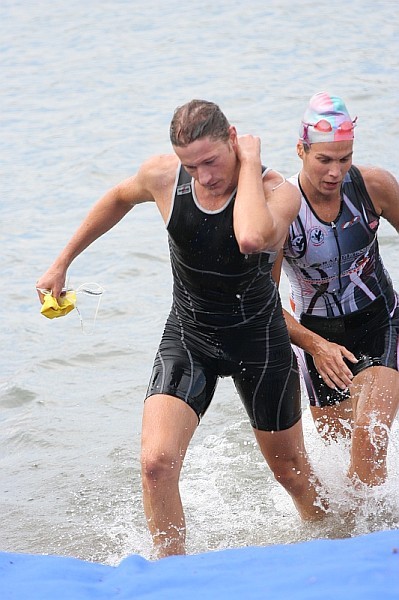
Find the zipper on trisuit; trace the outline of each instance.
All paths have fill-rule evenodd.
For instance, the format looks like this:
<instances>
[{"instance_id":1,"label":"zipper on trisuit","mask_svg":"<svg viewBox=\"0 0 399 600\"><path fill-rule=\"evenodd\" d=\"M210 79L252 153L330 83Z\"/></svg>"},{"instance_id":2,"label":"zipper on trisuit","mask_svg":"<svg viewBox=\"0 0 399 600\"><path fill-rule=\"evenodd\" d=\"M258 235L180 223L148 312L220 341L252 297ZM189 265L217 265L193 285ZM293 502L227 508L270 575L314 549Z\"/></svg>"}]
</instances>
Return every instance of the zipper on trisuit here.
<instances>
[{"instance_id":1,"label":"zipper on trisuit","mask_svg":"<svg viewBox=\"0 0 399 600\"><path fill-rule=\"evenodd\" d=\"M330 225L331 225L336 243L338 252L338 269L339 289L341 290L342 285L341 276L341 254L337 230L336 225L334 221L331 221Z\"/></svg>"}]
</instances>

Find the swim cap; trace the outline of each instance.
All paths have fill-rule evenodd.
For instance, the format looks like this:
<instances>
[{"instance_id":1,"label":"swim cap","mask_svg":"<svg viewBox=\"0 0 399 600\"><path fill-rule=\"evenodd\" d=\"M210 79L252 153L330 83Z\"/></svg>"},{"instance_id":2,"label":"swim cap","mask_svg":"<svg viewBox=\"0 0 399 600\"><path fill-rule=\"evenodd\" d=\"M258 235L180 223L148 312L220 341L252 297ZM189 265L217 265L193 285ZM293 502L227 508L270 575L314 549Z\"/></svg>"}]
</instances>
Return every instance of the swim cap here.
<instances>
[{"instance_id":1,"label":"swim cap","mask_svg":"<svg viewBox=\"0 0 399 600\"><path fill-rule=\"evenodd\" d=\"M319 92L311 98L303 116L299 132L300 141L310 144L320 142L330 142L354 139L354 129L357 116L353 121L351 118L344 102L340 97L332 96L325 92Z\"/></svg>"}]
</instances>

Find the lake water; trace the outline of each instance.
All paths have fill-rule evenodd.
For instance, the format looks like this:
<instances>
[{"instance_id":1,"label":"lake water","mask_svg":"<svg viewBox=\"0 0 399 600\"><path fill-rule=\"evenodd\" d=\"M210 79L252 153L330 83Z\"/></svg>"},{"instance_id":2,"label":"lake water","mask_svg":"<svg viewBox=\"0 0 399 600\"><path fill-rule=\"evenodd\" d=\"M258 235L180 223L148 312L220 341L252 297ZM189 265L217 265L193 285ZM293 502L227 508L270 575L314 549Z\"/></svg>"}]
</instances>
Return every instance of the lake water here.
<instances>
[{"instance_id":1,"label":"lake water","mask_svg":"<svg viewBox=\"0 0 399 600\"><path fill-rule=\"evenodd\" d=\"M83 332L77 312L52 322L41 316L34 284L71 235L93 202L108 188L133 173L144 159L155 153L169 152L168 127L174 108L195 96L217 101L240 133L255 133L262 137L263 162L290 176L300 167L295 150L299 119L310 95L322 89L343 96L352 115L358 115L354 163L380 165L398 176L399 136L399 5L395 2L356 0L352 2L252 0L246 4L234 0L177 2L148 1L3 0L0 7L2 38L0 49L1 129L1 263L0 470L1 551L63 554L114 565L133 552L149 558L151 544L142 512L139 464L140 429L143 398L171 297L171 278L164 226L154 206L140 206L75 261L69 272L72 286L94 281L105 288L95 324L96 299L80 295ZM398 428L395 422L389 456L390 477L384 486L366 495L355 517L345 517L355 499L343 480L349 453L343 445L325 446L316 435L304 402L305 441L318 474L330 491L333 512L322 524L302 525L288 496L272 479L254 441L251 429L230 380L222 380L213 402L188 451L181 487L187 517L189 554L237 546L288 543L322 537L336 538L399 527L399 486ZM382 255L395 284L399 288L398 238L396 232L384 223L380 235ZM285 305L287 288L283 280L282 294Z\"/></svg>"}]
</instances>

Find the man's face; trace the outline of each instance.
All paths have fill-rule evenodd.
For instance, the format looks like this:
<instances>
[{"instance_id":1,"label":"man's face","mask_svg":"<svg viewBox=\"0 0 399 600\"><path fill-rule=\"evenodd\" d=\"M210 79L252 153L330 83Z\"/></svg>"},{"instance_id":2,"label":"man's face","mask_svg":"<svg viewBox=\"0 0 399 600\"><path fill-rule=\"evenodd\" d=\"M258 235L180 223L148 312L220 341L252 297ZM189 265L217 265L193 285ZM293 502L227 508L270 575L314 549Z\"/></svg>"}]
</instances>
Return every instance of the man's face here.
<instances>
[{"instance_id":1,"label":"man's face","mask_svg":"<svg viewBox=\"0 0 399 600\"><path fill-rule=\"evenodd\" d=\"M236 137L235 128L231 128L230 138L227 141L217 140L207 137L197 140L184 147L174 146L174 150L186 171L211 195L216 197L223 196L233 191L237 184L238 178L238 162L235 149Z\"/></svg>"},{"instance_id":2,"label":"man's face","mask_svg":"<svg viewBox=\"0 0 399 600\"><path fill-rule=\"evenodd\" d=\"M315 143L310 146L310 150L306 153L301 143L298 146L298 153L303 162L301 181L306 184L310 185L313 190L326 197L334 197L340 194L340 189L344 178L352 163L353 145L353 141L341 141L337 142L331 142Z\"/></svg>"}]
</instances>

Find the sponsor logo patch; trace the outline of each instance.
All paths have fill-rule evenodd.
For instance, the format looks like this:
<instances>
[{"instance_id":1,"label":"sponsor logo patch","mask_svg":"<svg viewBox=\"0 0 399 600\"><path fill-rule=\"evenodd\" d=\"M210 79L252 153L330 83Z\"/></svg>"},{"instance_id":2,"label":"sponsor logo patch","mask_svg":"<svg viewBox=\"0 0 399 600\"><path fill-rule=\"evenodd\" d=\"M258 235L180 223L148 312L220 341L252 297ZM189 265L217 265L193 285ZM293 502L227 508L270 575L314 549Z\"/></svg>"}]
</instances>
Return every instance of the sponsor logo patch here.
<instances>
[{"instance_id":1,"label":"sponsor logo patch","mask_svg":"<svg viewBox=\"0 0 399 600\"><path fill-rule=\"evenodd\" d=\"M182 195L191 193L191 185L189 184L182 184L177 187L176 192L177 195Z\"/></svg>"},{"instance_id":2,"label":"sponsor logo patch","mask_svg":"<svg viewBox=\"0 0 399 600\"><path fill-rule=\"evenodd\" d=\"M317 227L314 228L310 230L310 239L313 245L318 246L324 243L324 232L321 228Z\"/></svg>"}]
</instances>

